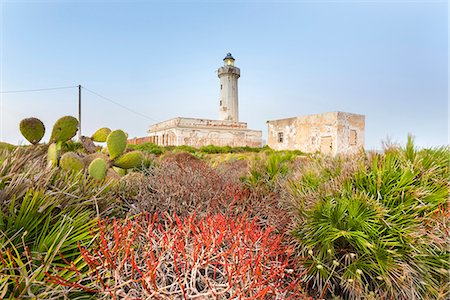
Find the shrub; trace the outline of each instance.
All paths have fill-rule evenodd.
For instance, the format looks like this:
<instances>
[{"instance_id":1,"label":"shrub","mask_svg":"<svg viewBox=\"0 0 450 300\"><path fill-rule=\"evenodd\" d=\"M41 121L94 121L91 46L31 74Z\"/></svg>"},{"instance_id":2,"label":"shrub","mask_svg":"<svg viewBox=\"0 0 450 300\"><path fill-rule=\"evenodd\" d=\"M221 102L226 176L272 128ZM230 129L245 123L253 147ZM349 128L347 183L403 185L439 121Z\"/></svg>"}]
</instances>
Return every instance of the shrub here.
<instances>
[{"instance_id":1,"label":"shrub","mask_svg":"<svg viewBox=\"0 0 450 300\"><path fill-rule=\"evenodd\" d=\"M144 144L132 145L134 144L129 144L128 146L130 149L142 151L142 152L147 153L158 155L162 154L164 152L163 147L161 147L155 144L151 143L142 143Z\"/></svg>"},{"instance_id":2,"label":"shrub","mask_svg":"<svg viewBox=\"0 0 450 300\"><path fill-rule=\"evenodd\" d=\"M241 146L237 146L239 147L233 147L230 149L230 153L238 153L253 152L258 153L264 150L263 148L257 147Z\"/></svg>"},{"instance_id":3,"label":"shrub","mask_svg":"<svg viewBox=\"0 0 450 300\"><path fill-rule=\"evenodd\" d=\"M0 212L0 285L2 289L2 298L9 298L14 299L26 297L52 298L68 291L62 287L49 284L45 281L47 272L69 260L81 269L83 265L78 258L80 254L77 244L87 245L92 238L90 231L94 229L96 221L92 218L93 212L85 208L61 210L57 208L58 202L53 198L40 192L30 191L21 199L15 199L10 203L8 212ZM71 273L55 271L65 278L71 278Z\"/></svg>"},{"instance_id":4,"label":"shrub","mask_svg":"<svg viewBox=\"0 0 450 300\"><path fill-rule=\"evenodd\" d=\"M224 176L228 178L237 182L242 182L247 175L249 171L249 163L251 159L252 155L244 154L226 154L224 155L220 155L208 158L208 163L220 176Z\"/></svg>"},{"instance_id":5,"label":"shrub","mask_svg":"<svg viewBox=\"0 0 450 300\"><path fill-rule=\"evenodd\" d=\"M82 150L83 150L83 146L81 143L70 140L68 141L62 145L62 150L65 152L76 152Z\"/></svg>"},{"instance_id":6,"label":"shrub","mask_svg":"<svg viewBox=\"0 0 450 300\"><path fill-rule=\"evenodd\" d=\"M292 250L281 243L281 236L274 234L270 228L262 229L253 222L249 222L243 217L235 219L221 215L212 215L199 220L194 214L181 220L176 216L153 214L146 213L124 221L103 221L99 223L100 236L96 247L92 250L81 248L84 259L90 270L88 278L81 276L75 281L69 281L56 275L50 277L52 282L67 286L96 292L97 299L137 298L184 299L199 298L208 299L298 299L303 295L298 283L298 274L295 274L290 257Z\"/></svg>"},{"instance_id":7,"label":"shrub","mask_svg":"<svg viewBox=\"0 0 450 300\"><path fill-rule=\"evenodd\" d=\"M199 148L199 151L203 153L209 154L213 154L234 153L255 152L260 152L264 150L264 148L255 147L243 146L232 147L230 146L224 146L206 145L208 146L203 146Z\"/></svg>"},{"instance_id":8,"label":"shrub","mask_svg":"<svg viewBox=\"0 0 450 300\"><path fill-rule=\"evenodd\" d=\"M448 285L449 253L447 246L448 234L445 229L449 226L448 215L448 186L450 154L449 148L416 150L410 138L406 149L394 148L388 149L382 154L373 154L359 159L360 163L351 171L340 177L339 172L339 161L335 161L337 167L327 169L333 185L307 173L292 188L296 190L295 205L299 211L296 228L293 232L298 241L302 254L308 257L305 263L309 270L306 281L318 287L325 294L328 289L330 294L342 295L348 298L363 298L372 295L376 298L401 299L435 298L444 300L448 295ZM316 197L315 201L305 195L309 194Z\"/></svg>"},{"instance_id":9,"label":"shrub","mask_svg":"<svg viewBox=\"0 0 450 300\"><path fill-rule=\"evenodd\" d=\"M17 146L8 143L2 142L0 142L0 151L4 150L11 151L15 149L16 147Z\"/></svg>"},{"instance_id":10,"label":"shrub","mask_svg":"<svg viewBox=\"0 0 450 300\"><path fill-rule=\"evenodd\" d=\"M186 153L177 153L166 157L144 174L130 174L123 178L120 189L123 202L129 204L131 215L144 211L152 212L157 211L163 211L176 214L183 217L195 213L200 216L209 214L222 213L237 215L245 212L249 218L256 217L262 222L283 231L290 221L286 211L279 202L278 194L274 193L248 189L235 175L241 171L232 169L241 167L237 164L228 167L226 172L221 169L215 169L193 155Z\"/></svg>"},{"instance_id":11,"label":"shrub","mask_svg":"<svg viewBox=\"0 0 450 300\"><path fill-rule=\"evenodd\" d=\"M180 145L182 146L178 146L174 147L173 151L176 152L183 152L194 153L198 152L198 149L187 145Z\"/></svg>"},{"instance_id":12,"label":"shrub","mask_svg":"<svg viewBox=\"0 0 450 300\"><path fill-rule=\"evenodd\" d=\"M73 272L58 270L62 264L71 263L81 269L84 264L77 245L88 245L92 238L92 233L95 232L96 216L107 215L118 208L110 183L95 181L80 172L66 172L46 167L46 146L38 145L31 147L19 148L9 153L0 167L0 298L16 299L30 297L44 299L64 297L70 294L67 288L46 282L46 272L53 272L66 279L72 278Z\"/></svg>"},{"instance_id":13,"label":"shrub","mask_svg":"<svg viewBox=\"0 0 450 300\"><path fill-rule=\"evenodd\" d=\"M285 177L290 171L290 163L295 159L295 154L288 152L266 152L265 155L256 157L251 167L250 168L248 176L245 178L245 182L251 186L256 187L261 187L270 191L275 189L276 186L275 181L280 177Z\"/></svg>"},{"instance_id":14,"label":"shrub","mask_svg":"<svg viewBox=\"0 0 450 300\"><path fill-rule=\"evenodd\" d=\"M230 152L231 148L230 146L224 146L206 145L208 146L203 146L199 148L199 151L203 153L209 154L228 153Z\"/></svg>"}]
</instances>

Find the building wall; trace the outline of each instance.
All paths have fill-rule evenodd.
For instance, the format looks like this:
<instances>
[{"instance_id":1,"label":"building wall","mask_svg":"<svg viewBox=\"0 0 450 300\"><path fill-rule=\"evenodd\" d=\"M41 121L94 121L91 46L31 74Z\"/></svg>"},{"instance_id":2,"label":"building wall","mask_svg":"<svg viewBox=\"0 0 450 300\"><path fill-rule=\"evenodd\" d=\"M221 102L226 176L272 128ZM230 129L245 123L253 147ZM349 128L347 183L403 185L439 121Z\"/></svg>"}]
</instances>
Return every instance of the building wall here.
<instances>
[{"instance_id":1,"label":"building wall","mask_svg":"<svg viewBox=\"0 0 450 300\"><path fill-rule=\"evenodd\" d=\"M339 149L339 153L353 153L358 151L364 147L365 132L365 116L363 115L340 112L338 112L337 147Z\"/></svg>"},{"instance_id":2,"label":"building wall","mask_svg":"<svg viewBox=\"0 0 450 300\"><path fill-rule=\"evenodd\" d=\"M150 137L135 137L127 140L128 144L135 144L133 145L141 144L145 143L150 142Z\"/></svg>"},{"instance_id":3,"label":"building wall","mask_svg":"<svg viewBox=\"0 0 450 300\"><path fill-rule=\"evenodd\" d=\"M319 151L323 153L335 155L341 153L351 153L356 151L364 146L364 137L365 117L362 115L340 112L332 112L327 113L268 121L268 145L272 148L278 150L299 150L310 153Z\"/></svg>"},{"instance_id":4,"label":"building wall","mask_svg":"<svg viewBox=\"0 0 450 300\"><path fill-rule=\"evenodd\" d=\"M185 118L178 118L170 120L150 126L149 132L149 140L153 143L164 146L174 146L187 145L195 147L199 147L208 145L225 146L240 146L261 147L262 141L262 131L247 129L247 123L225 121Z\"/></svg>"},{"instance_id":5,"label":"building wall","mask_svg":"<svg viewBox=\"0 0 450 300\"><path fill-rule=\"evenodd\" d=\"M222 120L226 120L238 122L239 121L238 102L238 79L240 76L240 69L236 67L232 66L223 66L218 69L218 76L220 79L220 88L219 111L219 118Z\"/></svg>"}]
</instances>

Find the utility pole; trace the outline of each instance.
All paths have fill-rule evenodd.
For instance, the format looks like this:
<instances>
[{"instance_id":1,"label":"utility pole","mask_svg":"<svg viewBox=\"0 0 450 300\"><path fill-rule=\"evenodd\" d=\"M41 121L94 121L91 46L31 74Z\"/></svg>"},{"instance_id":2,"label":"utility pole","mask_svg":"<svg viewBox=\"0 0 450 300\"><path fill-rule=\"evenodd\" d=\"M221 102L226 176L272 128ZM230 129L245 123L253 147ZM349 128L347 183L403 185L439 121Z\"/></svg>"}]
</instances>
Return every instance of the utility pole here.
<instances>
[{"instance_id":1,"label":"utility pole","mask_svg":"<svg viewBox=\"0 0 450 300\"><path fill-rule=\"evenodd\" d=\"M81 85L78 85L78 123L78 141L81 141Z\"/></svg>"}]
</instances>

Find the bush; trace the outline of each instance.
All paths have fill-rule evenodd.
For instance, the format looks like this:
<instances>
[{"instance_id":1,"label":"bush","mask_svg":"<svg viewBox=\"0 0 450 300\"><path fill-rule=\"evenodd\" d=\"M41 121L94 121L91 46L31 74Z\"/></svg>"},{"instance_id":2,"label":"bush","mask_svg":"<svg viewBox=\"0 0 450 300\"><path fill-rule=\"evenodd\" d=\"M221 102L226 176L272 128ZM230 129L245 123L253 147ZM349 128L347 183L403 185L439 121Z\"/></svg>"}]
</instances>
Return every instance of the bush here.
<instances>
[{"instance_id":1,"label":"bush","mask_svg":"<svg viewBox=\"0 0 450 300\"><path fill-rule=\"evenodd\" d=\"M176 153L165 157L160 163L156 165L145 174L130 174L123 178L120 190L123 201L129 205L131 214L136 214L145 211L151 212L158 211L163 211L176 214L183 217L195 213L200 216L219 213L234 215L247 214L248 218L257 217L261 222L283 231L290 221L288 214L279 202L278 194L274 193L252 190L246 187L235 175L240 172L240 164L229 165L226 170L218 168L214 169L193 155L186 153Z\"/></svg>"},{"instance_id":2,"label":"bush","mask_svg":"<svg viewBox=\"0 0 450 300\"><path fill-rule=\"evenodd\" d=\"M204 146L200 147L199 151L203 153L210 154L232 153L256 152L260 152L264 150L264 148L257 148L245 146L232 147L230 146L223 146L207 145L209 146Z\"/></svg>"},{"instance_id":3,"label":"bush","mask_svg":"<svg viewBox=\"0 0 450 300\"><path fill-rule=\"evenodd\" d=\"M229 153L231 149L232 148L228 146L224 146L206 145L208 146L203 146L199 148L199 151L203 153L209 154L228 153Z\"/></svg>"},{"instance_id":4,"label":"bush","mask_svg":"<svg viewBox=\"0 0 450 300\"><path fill-rule=\"evenodd\" d=\"M244 179L246 183L253 187L261 187L270 191L274 190L276 186L275 181L280 177L285 177L290 171L290 163L295 159L295 154L288 152L266 152L263 156L259 156L255 158L249 172L248 176Z\"/></svg>"},{"instance_id":5,"label":"bush","mask_svg":"<svg viewBox=\"0 0 450 300\"><path fill-rule=\"evenodd\" d=\"M135 150L138 150L143 152L146 153L158 155L162 154L164 151L163 147L157 145L152 143L144 143L142 144L135 145L133 144L128 144L128 148Z\"/></svg>"},{"instance_id":6,"label":"bush","mask_svg":"<svg viewBox=\"0 0 450 300\"><path fill-rule=\"evenodd\" d=\"M194 153L198 152L198 149L190 146L184 145L180 145L182 146L178 146L174 147L173 151L176 152L183 152Z\"/></svg>"},{"instance_id":7,"label":"bush","mask_svg":"<svg viewBox=\"0 0 450 300\"><path fill-rule=\"evenodd\" d=\"M70 140L66 142L62 145L62 151L65 152L75 152L80 150L84 150L83 146L80 142L76 142L72 140Z\"/></svg>"},{"instance_id":8,"label":"bush","mask_svg":"<svg viewBox=\"0 0 450 300\"><path fill-rule=\"evenodd\" d=\"M8 143L2 142L0 142L0 151L5 150L9 151L13 151L16 147L17 146Z\"/></svg>"},{"instance_id":9,"label":"bush","mask_svg":"<svg viewBox=\"0 0 450 300\"><path fill-rule=\"evenodd\" d=\"M293 231L303 255L307 257L305 264L309 271L305 278L307 282L314 283L322 292L352 298L374 297L378 299L407 299L432 298L443 299L448 296L448 287L449 252L447 246L448 234L445 229L449 226L448 213L448 187L450 152L449 148L415 150L410 138L406 149L392 148L387 150L382 154L374 154L355 160L356 167L351 170L343 170L344 176L339 175L343 163L336 158L334 168L324 168L319 174L328 173L328 180L307 173L291 187L296 194L294 198L298 213L296 229Z\"/></svg>"},{"instance_id":10,"label":"bush","mask_svg":"<svg viewBox=\"0 0 450 300\"><path fill-rule=\"evenodd\" d=\"M273 233L271 228L260 229L254 222L250 222L243 217L235 219L221 215L213 215L200 219L193 215L180 220L177 216L153 214L146 213L124 221L104 221L99 223L100 236L96 247L92 250L81 248L84 259L89 268L89 276L80 276L75 280L69 281L56 275L51 277L52 282L78 289L95 292L97 299L128 298L189 299L196 297L203 299L298 299L303 295L298 283L298 275L294 271L290 256L293 250L281 243L281 236Z\"/></svg>"},{"instance_id":11,"label":"bush","mask_svg":"<svg viewBox=\"0 0 450 300\"><path fill-rule=\"evenodd\" d=\"M46 282L47 272L53 272L69 280L74 273L57 269L63 264L70 263L79 268L83 267L78 245L87 246L91 241L96 225L96 216L105 215L117 210L110 184L106 182L99 182L87 177L85 173L64 172L46 167L46 146L39 145L31 147L21 147L10 153L0 167L0 294L3 299L20 299L29 297L43 299L69 297L70 292L67 288Z\"/></svg>"},{"instance_id":12,"label":"bush","mask_svg":"<svg viewBox=\"0 0 450 300\"><path fill-rule=\"evenodd\" d=\"M94 229L96 223L92 212L85 208L59 210L57 206L58 202L53 198L40 192L30 191L22 199L10 202L9 213L0 212L0 231L2 235L0 239L0 283L4 297L13 299L27 297L37 297L41 299L55 297L59 297L68 291L63 287L48 284L46 273L67 261L81 269L83 264L78 258L80 254L78 245L87 245L92 239L91 233ZM56 271L62 278L70 278L72 274Z\"/></svg>"}]
</instances>

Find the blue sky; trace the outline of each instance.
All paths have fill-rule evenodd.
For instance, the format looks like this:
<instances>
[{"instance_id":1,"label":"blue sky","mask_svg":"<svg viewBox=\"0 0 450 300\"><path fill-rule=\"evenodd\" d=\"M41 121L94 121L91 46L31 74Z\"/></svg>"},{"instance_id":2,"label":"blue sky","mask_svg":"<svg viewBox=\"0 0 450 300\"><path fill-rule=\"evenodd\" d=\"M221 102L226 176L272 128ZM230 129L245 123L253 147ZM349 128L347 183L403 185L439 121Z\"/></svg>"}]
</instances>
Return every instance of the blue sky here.
<instances>
[{"instance_id":1,"label":"blue sky","mask_svg":"<svg viewBox=\"0 0 450 300\"><path fill-rule=\"evenodd\" d=\"M435 146L448 144L448 5L446 1L227 1L3 1L1 24L1 91L82 85L150 118L144 118L83 90L82 131L87 136L100 127L122 128L132 136L145 136L149 124L179 116L218 119L219 81L215 72L227 52L232 53L241 72L239 84L240 120L247 122L250 128L263 130L264 138L267 133L266 120L333 111L347 111L366 115L366 149L380 148L382 140L404 142L408 133L415 135L418 146ZM25 143L18 130L18 124L22 118L34 116L43 120L50 132L55 119L64 115L77 115L77 89L44 91L46 92L1 94L1 140L12 143Z\"/></svg>"}]
</instances>

